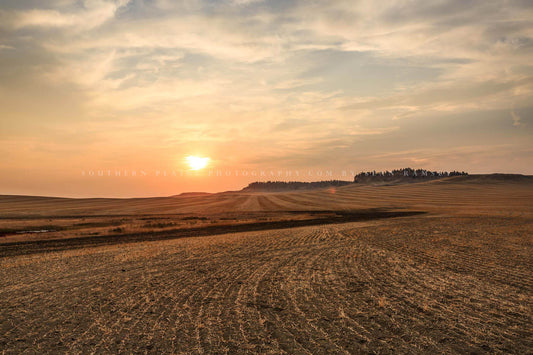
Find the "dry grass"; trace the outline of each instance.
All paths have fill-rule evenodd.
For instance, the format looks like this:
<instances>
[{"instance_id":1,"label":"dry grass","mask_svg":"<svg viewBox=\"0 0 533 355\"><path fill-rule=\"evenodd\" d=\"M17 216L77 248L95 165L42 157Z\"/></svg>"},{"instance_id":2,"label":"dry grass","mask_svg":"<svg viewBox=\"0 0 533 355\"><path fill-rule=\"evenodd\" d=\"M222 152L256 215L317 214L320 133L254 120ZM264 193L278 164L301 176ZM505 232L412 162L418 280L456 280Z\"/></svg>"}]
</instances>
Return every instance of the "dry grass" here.
<instances>
[{"instance_id":1,"label":"dry grass","mask_svg":"<svg viewBox=\"0 0 533 355\"><path fill-rule=\"evenodd\" d=\"M490 199L479 195L475 200L460 186L445 185L441 192L422 186L417 188L422 195L412 195L412 186L389 189L386 199L381 190L375 192L382 204L399 205L407 201L416 206L426 206L430 215L352 223L322 225L296 228L114 245L0 258L0 353L257 353L529 353L532 348L533 241L532 190L527 186L509 186L509 192L497 184L488 188ZM261 201L264 207L279 203L325 206L334 203L319 191L296 194L268 194L262 199L236 195L232 206ZM206 215L207 220L177 218L164 222L161 212L151 218L133 213L122 225L102 228L159 228L174 228L176 221L207 223L215 219L231 224L239 221L238 216ZM356 206L363 203L370 193L360 190L337 189L338 204ZM178 208L198 208L215 202L206 202L207 195ZM120 201L112 208L129 208L138 203L135 199L128 205ZM94 217L104 224L116 217ZM520 188L522 200L512 199ZM219 204L229 204L228 199L220 197ZM452 206L461 206L455 215ZM265 214L253 218L271 218Z\"/></svg>"},{"instance_id":2,"label":"dry grass","mask_svg":"<svg viewBox=\"0 0 533 355\"><path fill-rule=\"evenodd\" d=\"M409 218L377 222L373 226L360 226L356 223L184 239L88 249L3 260L0 278L1 347L18 352L23 350L79 353L94 352L134 352L239 353L245 349L258 353L334 352L461 352L465 351L526 352L533 344L528 336L532 319L530 302L533 270L530 259L532 247L529 235L533 221L510 218ZM443 236L437 241L427 237L438 228ZM513 237L502 239L501 228ZM434 249L441 250L437 259L434 255ZM16 262L6 268L6 262Z\"/></svg>"}]
</instances>

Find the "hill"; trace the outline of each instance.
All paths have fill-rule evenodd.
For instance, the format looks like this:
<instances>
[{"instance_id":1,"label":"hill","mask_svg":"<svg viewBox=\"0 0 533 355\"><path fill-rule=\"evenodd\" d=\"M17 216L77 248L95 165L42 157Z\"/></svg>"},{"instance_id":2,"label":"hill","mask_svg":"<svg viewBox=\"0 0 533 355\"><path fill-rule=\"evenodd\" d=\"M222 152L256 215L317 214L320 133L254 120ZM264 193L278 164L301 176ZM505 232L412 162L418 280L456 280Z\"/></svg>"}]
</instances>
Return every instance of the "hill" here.
<instances>
[{"instance_id":1,"label":"hill","mask_svg":"<svg viewBox=\"0 0 533 355\"><path fill-rule=\"evenodd\" d=\"M359 183L341 182L345 185L333 188L269 191L262 192L248 188L241 191L207 194L184 195L179 197L132 198L128 199L100 198L64 198L0 195L0 220L11 218L30 218L52 216L84 216L82 217L140 215L237 213L247 212L282 211L348 210L364 208L389 208L393 206L425 210L467 211L480 208L503 213L499 206L503 204L508 206L515 205L517 210L532 210L533 176L501 174L442 177L430 180L405 178L417 183ZM251 186L263 186L255 184Z\"/></svg>"},{"instance_id":2,"label":"hill","mask_svg":"<svg viewBox=\"0 0 533 355\"><path fill-rule=\"evenodd\" d=\"M280 191L303 190L319 189L324 188L345 186L353 183L349 181L335 180L330 180L328 181L305 182L291 181L287 182L283 181L278 181L256 182L251 183L241 191L246 192L259 192Z\"/></svg>"},{"instance_id":3,"label":"hill","mask_svg":"<svg viewBox=\"0 0 533 355\"><path fill-rule=\"evenodd\" d=\"M421 182L391 185L355 183L333 188L274 192L235 192L138 199L67 199L24 196L0 196L0 348L7 353L243 353L259 354L302 353L528 353L532 347L528 337L533 319L528 302L533 291L532 236L533 226L533 179L529 176L495 174L442 177L438 179L405 178Z\"/></svg>"}]
</instances>

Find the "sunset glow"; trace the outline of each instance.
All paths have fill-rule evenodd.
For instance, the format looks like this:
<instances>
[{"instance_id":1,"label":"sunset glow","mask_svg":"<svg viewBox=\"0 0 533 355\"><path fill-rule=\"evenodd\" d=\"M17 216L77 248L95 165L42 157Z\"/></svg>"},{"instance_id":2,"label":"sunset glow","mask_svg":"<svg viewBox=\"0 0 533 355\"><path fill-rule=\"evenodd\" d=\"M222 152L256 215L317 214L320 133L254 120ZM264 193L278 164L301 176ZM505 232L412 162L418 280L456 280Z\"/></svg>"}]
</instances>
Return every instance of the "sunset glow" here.
<instances>
[{"instance_id":1,"label":"sunset glow","mask_svg":"<svg viewBox=\"0 0 533 355\"><path fill-rule=\"evenodd\" d=\"M142 196L167 195L190 189L210 192L241 188L254 179L228 177L225 172L248 170L334 171L332 178L344 179L342 171L383 170L408 166L436 170L465 170L471 173L502 172L533 174L532 138L533 134L533 68L531 57L533 7L526 2L470 1L317 1L231 0L227 1L59 0L25 1L6 0L0 6L0 182L2 193L72 196ZM200 170L207 165L197 158L191 165L180 160L192 151L214 156L223 176L207 181L171 170ZM94 178L86 171L111 170L145 171L144 179ZM162 179L164 170L177 179Z\"/></svg>"}]
</instances>

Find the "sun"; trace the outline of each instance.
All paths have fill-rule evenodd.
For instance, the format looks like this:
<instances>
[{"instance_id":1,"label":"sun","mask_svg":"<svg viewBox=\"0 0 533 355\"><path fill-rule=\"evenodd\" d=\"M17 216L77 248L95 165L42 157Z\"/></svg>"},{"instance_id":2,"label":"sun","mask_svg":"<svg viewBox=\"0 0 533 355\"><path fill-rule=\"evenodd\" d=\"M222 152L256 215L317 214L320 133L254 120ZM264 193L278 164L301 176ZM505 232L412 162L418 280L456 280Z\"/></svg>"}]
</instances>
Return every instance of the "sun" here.
<instances>
[{"instance_id":1,"label":"sun","mask_svg":"<svg viewBox=\"0 0 533 355\"><path fill-rule=\"evenodd\" d=\"M198 170L202 169L206 167L210 159L207 157L187 156L186 159L187 163L189 166L191 170Z\"/></svg>"}]
</instances>

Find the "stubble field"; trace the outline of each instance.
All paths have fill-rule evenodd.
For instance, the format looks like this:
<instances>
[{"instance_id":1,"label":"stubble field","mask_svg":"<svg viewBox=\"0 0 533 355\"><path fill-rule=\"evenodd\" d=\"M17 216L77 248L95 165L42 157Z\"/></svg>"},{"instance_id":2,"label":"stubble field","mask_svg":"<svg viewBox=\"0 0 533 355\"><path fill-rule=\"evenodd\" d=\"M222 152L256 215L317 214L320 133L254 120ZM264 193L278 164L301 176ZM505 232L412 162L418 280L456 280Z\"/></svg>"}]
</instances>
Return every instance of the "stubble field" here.
<instances>
[{"instance_id":1,"label":"stubble field","mask_svg":"<svg viewBox=\"0 0 533 355\"><path fill-rule=\"evenodd\" d=\"M135 200L49 200L40 198L0 197L1 225L10 232L0 239L0 353L263 353L318 354L325 353L529 353L533 347L532 325L533 265L533 185L528 181L492 180L472 183L473 178L394 186L352 186L331 190L270 194L232 193L193 197ZM96 230L106 243L88 245L74 241L92 232L77 219L101 223ZM61 231L37 233L14 233L40 226L45 221L65 227ZM74 246L52 250L37 243L62 240ZM136 222L146 217L159 227L145 233ZM423 212L389 215L382 213ZM111 221L119 221L110 226L101 226Z\"/></svg>"}]
</instances>

